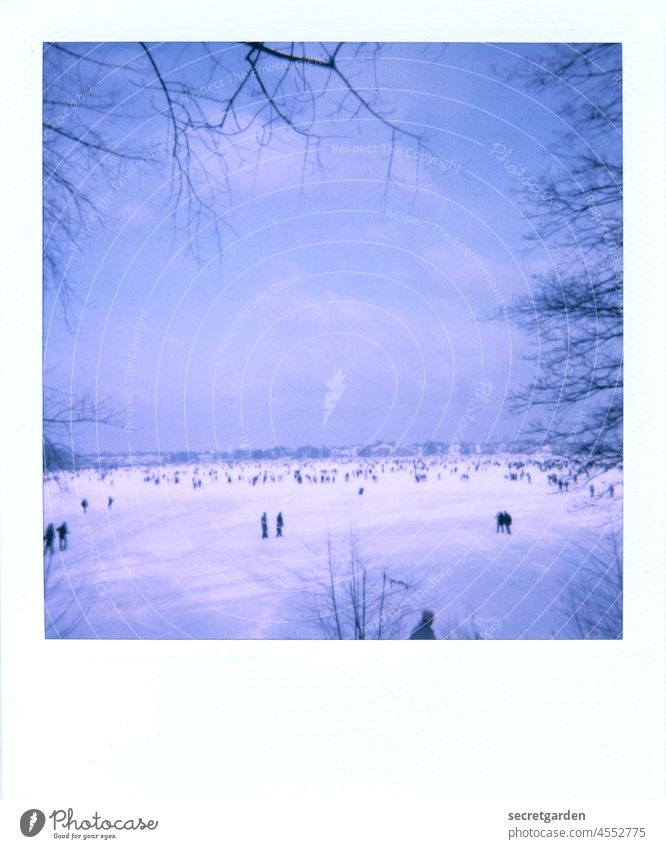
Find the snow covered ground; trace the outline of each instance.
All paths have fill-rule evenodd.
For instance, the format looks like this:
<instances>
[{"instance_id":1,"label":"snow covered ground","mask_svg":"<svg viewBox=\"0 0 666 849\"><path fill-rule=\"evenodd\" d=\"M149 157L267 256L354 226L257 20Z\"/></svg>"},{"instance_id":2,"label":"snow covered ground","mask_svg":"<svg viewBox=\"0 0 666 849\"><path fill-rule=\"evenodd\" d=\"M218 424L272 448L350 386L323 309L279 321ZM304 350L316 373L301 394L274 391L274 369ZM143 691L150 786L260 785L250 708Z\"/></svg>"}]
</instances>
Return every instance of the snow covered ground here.
<instances>
[{"instance_id":1,"label":"snow covered ground","mask_svg":"<svg viewBox=\"0 0 666 849\"><path fill-rule=\"evenodd\" d=\"M475 633L486 639L573 637L561 590L593 554L604 560L612 549L611 528L621 535L621 485L618 479L594 478L594 496L587 479L566 490L547 477L564 474L544 460L512 455L448 461L445 457L427 457L421 462L406 458L252 462L210 465L119 468L104 472L85 470L45 481L45 525L69 523L68 549L45 557L46 635L53 638L287 639L322 638L322 622L331 627L330 587L327 539L331 540L331 560L338 605L344 609L349 582L350 538L356 540L357 562L365 565L369 637L373 636L370 619L377 621L381 587L388 588L383 608L384 636L407 638L426 607L436 613L434 629L438 637L459 638ZM498 534L494 516L503 509L513 516L512 535ZM276 538L275 521L280 510L285 518L284 538ZM261 539L260 516L267 512L270 538ZM86 514L79 505L84 497L90 503Z\"/></svg>"}]
</instances>

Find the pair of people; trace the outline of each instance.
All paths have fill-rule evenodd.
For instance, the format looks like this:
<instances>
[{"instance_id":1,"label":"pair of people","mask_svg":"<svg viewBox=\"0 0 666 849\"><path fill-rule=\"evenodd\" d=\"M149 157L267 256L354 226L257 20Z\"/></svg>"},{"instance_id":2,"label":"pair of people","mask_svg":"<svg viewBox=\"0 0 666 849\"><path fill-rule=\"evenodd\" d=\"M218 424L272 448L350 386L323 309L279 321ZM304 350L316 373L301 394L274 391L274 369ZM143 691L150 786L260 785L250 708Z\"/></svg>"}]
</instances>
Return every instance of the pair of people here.
<instances>
[{"instance_id":1,"label":"pair of people","mask_svg":"<svg viewBox=\"0 0 666 849\"><path fill-rule=\"evenodd\" d=\"M500 532L504 533L506 528L506 533L511 534L511 530L512 518L508 512L504 511L500 511L495 516L497 523L497 529L496 533Z\"/></svg>"},{"instance_id":2,"label":"pair of people","mask_svg":"<svg viewBox=\"0 0 666 849\"><path fill-rule=\"evenodd\" d=\"M279 512L276 521L276 537L282 537L283 535L284 520L281 512ZM261 517L262 540L268 538L268 520L266 512L264 512Z\"/></svg>"},{"instance_id":3,"label":"pair of people","mask_svg":"<svg viewBox=\"0 0 666 849\"><path fill-rule=\"evenodd\" d=\"M54 547L55 537L57 533L59 544L59 550L62 551L67 549L67 538L69 531L66 521L63 524L55 529L53 523L50 523L47 528L43 538L44 542L44 556L48 551L52 556L55 551Z\"/></svg>"},{"instance_id":4,"label":"pair of people","mask_svg":"<svg viewBox=\"0 0 666 849\"><path fill-rule=\"evenodd\" d=\"M83 510L84 514L86 513L89 505L89 503L85 497L81 502L81 506ZM111 509L112 505L114 501L113 497L109 496L108 495L108 499L107 503L108 509ZM155 483L158 483L157 479Z\"/></svg>"}]
</instances>

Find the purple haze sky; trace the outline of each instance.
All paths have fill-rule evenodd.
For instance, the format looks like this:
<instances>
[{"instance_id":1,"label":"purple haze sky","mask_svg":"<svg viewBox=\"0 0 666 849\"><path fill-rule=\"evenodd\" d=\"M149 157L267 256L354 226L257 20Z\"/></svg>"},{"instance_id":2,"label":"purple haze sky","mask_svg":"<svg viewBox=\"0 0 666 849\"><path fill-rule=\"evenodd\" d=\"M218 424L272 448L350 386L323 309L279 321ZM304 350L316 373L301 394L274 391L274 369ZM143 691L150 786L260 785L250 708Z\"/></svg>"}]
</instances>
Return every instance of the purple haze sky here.
<instances>
[{"instance_id":1,"label":"purple haze sky","mask_svg":"<svg viewBox=\"0 0 666 849\"><path fill-rule=\"evenodd\" d=\"M119 411L120 427L91 426L80 431L78 447L85 451L197 450L248 447L363 444L379 439L409 442L450 441L456 432L469 442L509 440L519 435L526 422L505 412L507 393L529 382L535 366L524 359L531 346L501 312L516 296L529 295L536 275L554 269L558 256L525 240L534 228L521 197L526 191L511 167L539 183L542 173L563 168L551 151L564 126L558 91L541 95L507 74L548 51L544 45L385 45L374 61L381 109L396 123L425 137L424 162L413 138L398 136L390 159L391 131L369 115L320 118L318 162L311 147L306 161L302 139L288 128L279 127L260 150L259 122L215 150L192 138L204 194L220 218L221 251L208 217L187 227L185 213L174 215L174 187L167 114L148 64L137 45L75 45L101 61L129 63L124 74L78 62L58 84L68 86L72 96L90 86L79 109L96 101L108 104L98 130L115 145L153 151L152 163L139 166L108 160L116 187L83 172L81 178L104 210L66 249L67 277L81 297L67 326L61 306L45 297L45 370L48 384L79 392L92 387ZM243 54L239 45L209 45L221 63L213 73L206 53L194 45L150 45L157 63L171 79L186 79L190 89L228 94ZM345 65L358 88L374 85L373 63L365 50L354 60L349 48ZM202 115L219 117L218 105L203 100ZM249 97L238 107L246 118L255 110ZM265 79L280 71L265 64Z\"/></svg>"}]
</instances>

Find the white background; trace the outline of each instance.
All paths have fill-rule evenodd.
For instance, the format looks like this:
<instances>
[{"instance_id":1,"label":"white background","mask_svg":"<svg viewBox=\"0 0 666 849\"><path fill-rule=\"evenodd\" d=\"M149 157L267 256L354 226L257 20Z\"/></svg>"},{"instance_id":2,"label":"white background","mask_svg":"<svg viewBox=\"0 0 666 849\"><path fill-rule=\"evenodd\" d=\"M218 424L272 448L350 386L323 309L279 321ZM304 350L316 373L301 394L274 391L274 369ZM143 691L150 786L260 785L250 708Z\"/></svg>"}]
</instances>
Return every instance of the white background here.
<instances>
[{"instance_id":1,"label":"white background","mask_svg":"<svg viewBox=\"0 0 666 849\"><path fill-rule=\"evenodd\" d=\"M344 813L342 797L362 793L370 807L385 797L388 813L406 824L414 800L469 799L655 799L664 797L664 355L664 82L662 5L658 2L479 3L335 1L312 12L313 3L204 3L184 2L43 3L25 0L6 8L2 58L2 296L1 571L2 796L48 809L82 800L242 798L259 802L278 797L329 800L335 817ZM625 639L621 642L264 643L260 642L47 642L43 638L41 516L41 43L45 40L223 40L258 37L272 39L486 41L622 41L624 45L626 240L626 322ZM317 18L305 20L300 5Z\"/></svg>"}]
</instances>

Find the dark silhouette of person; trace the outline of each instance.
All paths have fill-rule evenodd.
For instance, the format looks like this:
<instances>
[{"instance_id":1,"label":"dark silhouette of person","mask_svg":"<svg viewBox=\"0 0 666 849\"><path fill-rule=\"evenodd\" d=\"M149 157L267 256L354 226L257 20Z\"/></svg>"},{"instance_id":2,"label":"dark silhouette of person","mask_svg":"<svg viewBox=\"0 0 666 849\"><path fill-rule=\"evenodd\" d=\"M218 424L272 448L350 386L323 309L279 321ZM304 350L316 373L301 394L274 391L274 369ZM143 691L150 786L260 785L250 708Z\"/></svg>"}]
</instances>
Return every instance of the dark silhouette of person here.
<instances>
[{"instance_id":1,"label":"dark silhouette of person","mask_svg":"<svg viewBox=\"0 0 666 849\"><path fill-rule=\"evenodd\" d=\"M283 537L283 530L284 522L283 517L280 511L277 516L276 527L276 537Z\"/></svg>"},{"instance_id":2,"label":"dark silhouette of person","mask_svg":"<svg viewBox=\"0 0 666 849\"><path fill-rule=\"evenodd\" d=\"M497 523L497 528L496 533L500 532L504 533L504 527L505 523L504 516L504 511L499 511L495 516Z\"/></svg>"},{"instance_id":3,"label":"dark silhouette of person","mask_svg":"<svg viewBox=\"0 0 666 849\"><path fill-rule=\"evenodd\" d=\"M268 538L268 521L266 512L264 512L261 517L262 540Z\"/></svg>"},{"instance_id":4,"label":"dark silhouette of person","mask_svg":"<svg viewBox=\"0 0 666 849\"><path fill-rule=\"evenodd\" d=\"M62 551L67 549L67 537L69 533L69 530L66 522L62 522L64 523L56 529L58 537L59 543L59 550Z\"/></svg>"},{"instance_id":5,"label":"dark silhouette of person","mask_svg":"<svg viewBox=\"0 0 666 849\"><path fill-rule=\"evenodd\" d=\"M509 535L511 534L511 530L512 518L508 512L504 511L504 526L506 527L506 531Z\"/></svg>"},{"instance_id":6,"label":"dark silhouette of person","mask_svg":"<svg viewBox=\"0 0 666 849\"><path fill-rule=\"evenodd\" d=\"M110 495L108 498L108 509L111 509L114 499Z\"/></svg>"},{"instance_id":7,"label":"dark silhouette of person","mask_svg":"<svg viewBox=\"0 0 666 849\"><path fill-rule=\"evenodd\" d=\"M43 537L44 543L44 556L48 551L52 556L54 552L54 547L55 531L53 523L49 523L49 524Z\"/></svg>"},{"instance_id":8,"label":"dark silhouette of person","mask_svg":"<svg viewBox=\"0 0 666 849\"><path fill-rule=\"evenodd\" d=\"M87 499L85 498L81 501L81 505L85 514L89 505Z\"/></svg>"},{"instance_id":9,"label":"dark silhouette of person","mask_svg":"<svg viewBox=\"0 0 666 849\"><path fill-rule=\"evenodd\" d=\"M422 619L420 623L410 636L410 639L436 639L432 626L435 615L431 610L424 610L422 614Z\"/></svg>"}]
</instances>

